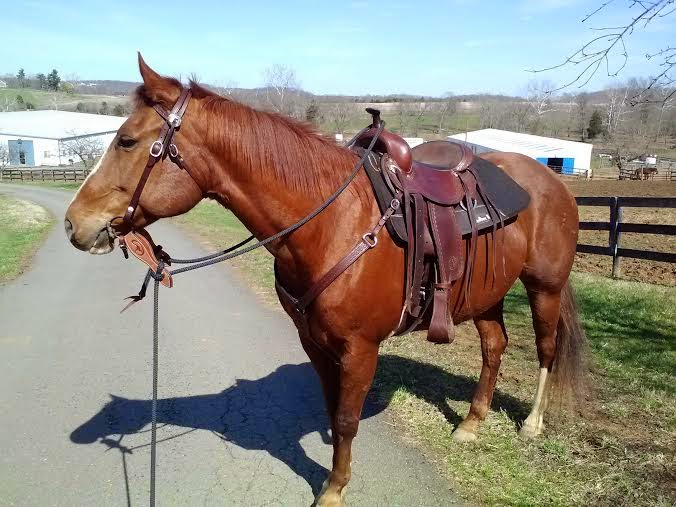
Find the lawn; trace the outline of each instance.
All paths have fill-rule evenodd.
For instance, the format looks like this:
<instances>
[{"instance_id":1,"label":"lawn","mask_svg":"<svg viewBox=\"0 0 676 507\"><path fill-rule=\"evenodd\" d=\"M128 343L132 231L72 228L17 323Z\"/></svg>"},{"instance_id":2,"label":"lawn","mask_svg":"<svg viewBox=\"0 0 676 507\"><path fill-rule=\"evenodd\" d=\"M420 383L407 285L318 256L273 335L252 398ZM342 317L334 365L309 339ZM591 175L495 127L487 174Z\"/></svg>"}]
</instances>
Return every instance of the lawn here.
<instances>
[{"instance_id":1,"label":"lawn","mask_svg":"<svg viewBox=\"0 0 676 507\"><path fill-rule=\"evenodd\" d=\"M590 346L591 383L594 395L588 400L584 413L572 419L551 420L544 437L532 442L520 439L515 431L528 412L535 390L537 366L529 310L522 285L515 286L506 299L506 320L510 338L492 408L476 444L460 445L451 441L451 432L467 412L480 367L481 356L478 338L472 325L461 325L454 345L439 346L426 342L422 333L388 339L382 346L380 363L370 400L390 405L392 425L406 438L422 449L448 479L452 488L468 500L488 505L672 505L676 500L675 480L676 406L676 288L614 280L587 274L574 274L573 280ZM213 202L204 202L177 221L215 249L238 241L249 235L236 219ZM240 258L236 269L266 301L275 301L271 258L264 250Z\"/></svg>"},{"instance_id":2,"label":"lawn","mask_svg":"<svg viewBox=\"0 0 676 507\"><path fill-rule=\"evenodd\" d=\"M42 242L54 220L45 209L31 202L16 199L0 194L0 284L5 283L17 277L29 265L34 253Z\"/></svg>"},{"instance_id":3,"label":"lawn","mask_svg":"<svg viewBox=\"0 0 676 507\"><path fill-rule=\"evenodd\" d=\"M0 103L4 104L7 101L14 101L20 94L25 104L31 103L35 109L54 109L74 111L78 103L100 105L103 101L107 102L108 106L111 111L114 106L118 104L126 105L128 98L121 96L114 96L70 93L30 89L31 88L8 88L0 90Z\"/></svg>"}]
</instances>

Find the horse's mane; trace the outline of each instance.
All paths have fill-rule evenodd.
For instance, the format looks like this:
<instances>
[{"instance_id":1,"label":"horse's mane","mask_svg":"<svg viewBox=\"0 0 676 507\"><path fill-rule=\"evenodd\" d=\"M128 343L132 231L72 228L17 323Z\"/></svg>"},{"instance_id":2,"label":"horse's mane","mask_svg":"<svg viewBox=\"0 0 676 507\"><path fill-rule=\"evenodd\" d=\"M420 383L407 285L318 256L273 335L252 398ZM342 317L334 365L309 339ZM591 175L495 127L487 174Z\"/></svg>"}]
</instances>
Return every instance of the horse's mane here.
<instances>
[{"instance_id":1,"label":"horse's mane","mask_svg":"<svg viewBox=\"0 0 676 507\"><path fill-rule=\"evenodd\" d=\"M357 158L354 153L338 145L332 140L316 132L310 125L279 114L258 110L217 94L191 81L190 86L194 98L200 99L203 109L209 116L204 122L209 145L221 150L224 156L231 160L245 163L264 177L263 172L269 167L273 169L277 178L290 188L308 195L328 196L339 187L354 166ZM137 102L149 102L142 85L136 92Z\"/></svg>"}]
</instances>

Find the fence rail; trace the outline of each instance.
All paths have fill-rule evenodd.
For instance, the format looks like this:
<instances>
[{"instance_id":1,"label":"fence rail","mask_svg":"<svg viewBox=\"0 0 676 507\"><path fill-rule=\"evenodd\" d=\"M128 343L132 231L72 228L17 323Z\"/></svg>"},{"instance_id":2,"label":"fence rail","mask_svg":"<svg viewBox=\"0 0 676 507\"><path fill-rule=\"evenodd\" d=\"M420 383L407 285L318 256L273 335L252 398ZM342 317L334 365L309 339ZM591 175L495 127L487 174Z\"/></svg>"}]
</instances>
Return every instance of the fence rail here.
<instances>
[{"instance_id":1,"label":"fence rail","mask_svg":"<svg viewBox=\"0 0 676 507\"><path fill-rule=\"evenodd\" d=\"M54 168L44 169L4 169L0 170L0 180L13 181L70 181L75 182L84 180L90 172L88 169L76 168L68 168L62 169Z\"/></svg>"},{"instance_id":2,"label":"fence rail","mask_svg":"<svg viewBox=\"0 0 676 507\"><path fill-rule=\"evenodd\" d=\"M664 224L649 224L627 223L623 222L623 208L628 207L659 208L676 208L676 197L576 197L577 204L581 206L606 206L610 208L610 222L602 222L580 221L580 230L609 231L609 246L578 244L576 252L611 256L613 260L612 277L619 277L621 272L620 260L622 257L676 263L676 253L661 252L624 248L620 247L621 236L623 232L664 235L676 235L676 225Z\"/></svg>"}]
</instances>

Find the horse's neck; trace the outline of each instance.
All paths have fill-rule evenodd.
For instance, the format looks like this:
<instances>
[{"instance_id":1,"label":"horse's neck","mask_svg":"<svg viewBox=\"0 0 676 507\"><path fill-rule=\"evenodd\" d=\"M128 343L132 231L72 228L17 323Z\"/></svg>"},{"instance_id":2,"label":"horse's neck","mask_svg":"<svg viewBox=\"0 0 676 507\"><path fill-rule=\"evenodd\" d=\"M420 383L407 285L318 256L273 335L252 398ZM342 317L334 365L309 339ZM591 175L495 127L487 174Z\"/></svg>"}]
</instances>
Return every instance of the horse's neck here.
<instances>
[{"instance_id":1,"label":"horse's neck","mask_svg":"<svg viewBox=\"0 0 676 507\"><path fill-rule=\"evenodd\" d=\"M241 222L259 239L266 238L295 223L319 207L330 194L322 195L294 188L278 176L280 172L270 165L274 157L266 157L239 159L232 159L218 167L222 173L215 180L212 192L223 205L230 209ZM336 233L340 231L349 237L353 236L349 230L352 223L357 229L362 225L355 223L354 218L371 210L371 204L356 198L352 192L347 192L318 216L287 237L270 244L267 249L291 271L302 270L308 272L308 262L316 266L316 251L323 249L328 249L335 245ZM301 145L294 151L295 160L284 161L296 171L316 171L321 169L305 160L303 149ZM346 180L358 157L343 156L343 162L330 167L341 179ZM230 146L230 153L257 153L257 150L242 150L240 146ZM256 139L240 139L239 142L257 142ZM336 160L328 154L327 159ZM332 188L339 188L337 183Z\"/></svg>"}]
</instances>

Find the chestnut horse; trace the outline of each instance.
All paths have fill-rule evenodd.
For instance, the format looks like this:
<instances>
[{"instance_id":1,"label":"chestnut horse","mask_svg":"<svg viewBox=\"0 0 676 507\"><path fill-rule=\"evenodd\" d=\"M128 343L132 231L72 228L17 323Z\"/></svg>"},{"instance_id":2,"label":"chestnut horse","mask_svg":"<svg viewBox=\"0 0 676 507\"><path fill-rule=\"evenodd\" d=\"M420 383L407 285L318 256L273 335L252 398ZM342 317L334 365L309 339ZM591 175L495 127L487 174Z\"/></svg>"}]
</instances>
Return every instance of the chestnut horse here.
<instances>
[{"instance_id":1,"label":"chestnut horse","mask_svg":"<svg viewBox=\"0 0 676 507\"><path fill-rule=\"evenodd\" d=\"M136 229L160 219L185 213L207 196L233 212L258 239L268 237L316 209L345 179L359 158L352 152L313 132L310 127L280 115L258 111L190 83L192 97L175 140L191 174L166 159L159 162L149 177L133 220ZM489 153L480 156L502 168L530 194L530 205L516 220L497 232L495 240L505 264L499 259L495 282L486 283L488 266L492 266L492 235L480 235L469 303L456 307L459 289L454 286L450 303L455 323L473 319L480 334L483 364L469 413L453 433L460 443L476 439L478 427L489 409L507 336L502 316L504 296L518 278L524 283L531 308L540 371L532 410L519 431L530 438L543 432L543 418L549 395L573 390L580 375L584 335L580 327L568 279L575 254L578 230L578 215L575 200L557 175L528 157L510 153ZM333 467L317 500L317 505L342 505L342 495L351 475L351 447L358 428L362 407L376 370L379 344L397 328L404 303L405 253L382 231L377 245L350 267L313 302L303 319L280 294L280 300L298 328L301 342L320 378L331 423L333 442ZM104 155L78 191L68 209L65 222L68 237L75 247L94 254L109 253L115 245L110 221L124 214L147 160L149 150L164 122L151 106L160 105L168 111L179 98L184 85L153 71L138 55L143 85L136 91L136 107ZM266 246L276 261L278 281L292 294L300 296L341 259L381 216L367 176L362 171L328 209L296 231Z\"/></svg>"}]
</instances>

